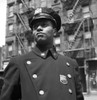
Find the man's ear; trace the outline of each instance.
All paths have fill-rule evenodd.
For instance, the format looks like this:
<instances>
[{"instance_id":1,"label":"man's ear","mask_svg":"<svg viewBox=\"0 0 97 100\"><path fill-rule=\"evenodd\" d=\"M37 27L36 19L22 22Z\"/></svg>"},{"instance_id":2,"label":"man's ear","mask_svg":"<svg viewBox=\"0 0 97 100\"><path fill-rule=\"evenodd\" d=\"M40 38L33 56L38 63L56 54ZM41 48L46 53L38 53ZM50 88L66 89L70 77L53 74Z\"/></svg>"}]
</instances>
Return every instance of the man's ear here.
<instances>
[{"instance_id":1,"label":"man's ear","mask_svg":"<svg viewBox=\"0 0 97 100\"><path fill-rule=\"evenodd\" d=\"M57 29L55 28L54 27L53 32L54 34L52 35L56 35L57 33Z\"/></svg>"}]
</instances>

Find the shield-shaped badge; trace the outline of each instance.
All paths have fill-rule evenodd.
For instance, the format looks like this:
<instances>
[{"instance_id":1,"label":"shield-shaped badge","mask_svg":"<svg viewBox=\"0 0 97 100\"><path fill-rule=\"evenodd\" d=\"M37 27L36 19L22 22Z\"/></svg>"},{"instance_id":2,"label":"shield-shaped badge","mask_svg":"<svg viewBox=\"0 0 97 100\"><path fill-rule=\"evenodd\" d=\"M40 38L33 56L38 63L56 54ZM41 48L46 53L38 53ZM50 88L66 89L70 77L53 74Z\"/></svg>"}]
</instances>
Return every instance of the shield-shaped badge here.
<instances>
[{"instance_id":1,"label":"shield-shaped badge","mask_svg":"<svg viewBox=\"0 0 97 100\"><path fill-rule=\"evenodd\" d=\"M60 75L60 82L63 84L67 84L68 82L68 81L65 75Z\"/></svg>"},{"instance_id":2,"label":"shield-shaped badge","mask_svg":"<svg viewBox=\"0 0 97 100\"><path fill-rule=\"evenodd\" d=\"M42 12L42 9L41 8L37 8L35 11L35 15Z\"/></svg>"}]
</instances>

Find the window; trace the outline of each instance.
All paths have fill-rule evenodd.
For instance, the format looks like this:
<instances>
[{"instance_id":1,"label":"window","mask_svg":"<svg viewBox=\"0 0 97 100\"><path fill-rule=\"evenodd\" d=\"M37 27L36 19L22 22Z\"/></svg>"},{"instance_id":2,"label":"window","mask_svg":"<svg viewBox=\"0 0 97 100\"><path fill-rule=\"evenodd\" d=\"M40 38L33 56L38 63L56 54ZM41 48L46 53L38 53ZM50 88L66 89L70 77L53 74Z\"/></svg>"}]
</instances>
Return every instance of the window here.
<instances>
[{"instance_id":1,"label":"window","mask_svg":"<svg viewBox=\"0 0 97 100\"><path fill-rule=\"evenodd\" d=\"M3 65L3 69L5 69L9 63L10 62L4 62Z\"/></svg>"},{"instance_id":2,"label":"window","mask_svg":"<svg viewBox=\"0 0 97 100\"><path fill-rule=\"evenodd\" d=\"M97 18L93 19L94 26L94 30L97 30Z\"/></svg>"},{"instance_id":3,"label":"window","mask_svg":"<svg viewBox=\"0 0 97 100\"><path fill-rule=\"evenodd\" d=\"M14 0L8 0L9 3L16 1Z\"/></svg>"},{"instance_id":4,"label":"window","mask_svg":"<svg viewBox=\"0 0 97 100\"><path fill-rule=\"evenodd\" d=\"M68 22L70 23L74 23L73 10L68 10L67 12Z\"/></svg>"},{"instance_id":5,"label":"window","mask_svg":"<svg viewBox=\"0 0 97 100\"><path fill-rule=\"evenodd\" d=\"M70 35L69 34L68 39L70 42L74 41L74 35Z\"/></svg>"},{"instance_id":6,"label":"window","mask_svg":"<svg viewBox=\"0 0 97 100\"><path fill-rule=\"evenodd\" d=\"M91 37L91 32L85 32L84 35L85 40L86 39L90 39Z\"/></svg>"},{"instance_id":7,"label":"window","mask_svg":"<svg viewBox=\"0 0 97 100\"><path fill-rule=\"evenodd\" d=\"M24 31L24 28L22 24L20 22L18 26L19 28L18 29L20 30L17 30L21 33L25 32Z\"/></svg>"},{"instance_id":8,"label":"window","mask_svg":"<svg viewBox=\"0 0 97 100\"><path fill-rule=\"evenodd\" d=\"M54 0L54 3L56 3L60 0Z\"/></svg>"},{"instance_id":9,"label":"window","mask_svg":"<svg viewBox=\"0 0 97 100\"><path fill-rule=\"evenodd\" d=\"M9 27L9 32L13 32L13 24L10 24Z\"/></svg>"},{"instance_id":10,"label":"window","mask_svg":"<svg viewBox=\"0 0 97 100\"><path fill-rule=\"evenodd\" d=\"M9 17L12 17L13 15L13 6L10 6L9 9Z\"/></svg>"},{"instance_id":11,"label":"window","mask_svg":"<svg viewBox=\"0 0 97 100\"><path fill-rule=\"evenodd\" d=\"M95 3L91 5L92 16L95 18L97 17L97 3ZM97 2L96 0L95 1Z\"/></svg>"},{"instance_id":12,"label":"window","mask_svg":"<svg viewBox=\"0 0 97 100\"><path fill-rule=\"evenodd\" d=\"M60 44L59 44L57 45L56 46L56 51L61 51Z\"/></svg>"},{"instance_id":13,"label":"window","mask_svg":"<svg viewBox=\"0 0 97 100\"><path fill-rule=\"evenodd\" d=\"M12 52L13 54L12 50L13 52L12 44L13 43L9 44L8 45L8 56L12 56Z\"/></svg>"},{"instance_id":14,"label":"window","mask_svg":"<svg viewBox=\"0 0 97 100\"><path fill-rule=\"evenodd\" d=\"M46 5L46 0L41 0L41 7L46 7L47 3Z\"/></svg>"},{"instance_id":15,"label":"window","mask_svg":"<svg viewBox=\"0 0 97 100\"><path fill-rule=\"evenodd\" d=\"M60 0L52 0L52 5L55 6L58 4L60 4Z\"/></svg>"},{"instance_id":16,"label":"window","mask_svg":"<svg viewBox=\"0 0 97 100\"><path fill-rule=\"evenodd\" d=\"M22 53L20 45L19 44L18 50L18 54L20 54L21 56Z\"/></svg>"},{"instance_id":17,"label":"window","mask_svg":"<svg viewBox=\"0 0 97 100\"><path fill-rule=\"evenodd\" d=\"M30 8L35 8L35 2L36 1L32 0L28 2L30 3L29 4Z\"/></svg>"},{"instance_id":18,"label":"window","mask_svg":"<svg viewBox=\"0 0 97 100\"><path fill-rule=\"evenodd\" d=\"M90 12L90 10L88 6L85 7L84 6L82 10L83 14L83 18L86 18L91 17Z\"/></svg>"},{"instance_id":19,"label":"window","mask_svg":"<svg viewBox=\"0 0 97 100\"><path fill-rule=\"evenodd\" d=\"M56 45L57 45L61 43L60 38L61 37L58 37L54 39L55 46Z\"/></svg>"},{"instance_id":20,"label":"window","mask_svg":"<svg viewBox=\"0 0 97 100\"><path fill-rule=\"evenodd\" d=\"M83 24L83 28L84 32L91 31L93 30L94 26L94 24L92 18L88 17L90 18L86 18Z\"/></svg>"},{"instance_id":21,"label":"window","mask_svg":"<svg viewBox=\"0 0 97 100\"><path fill-rule=\"evenodd\" d=\"M84 13L83 16L83 18L87 18L91 17L90 12L86 13Z\"/></svg>"},{"instance_id":22,"label":"window","mask_svg":"<svg viewBox=\"0 0 97 100\"><path fill-rule=\"evenodd\" d=\"M23 4L21 2L19 5L19 13L23 13Z\"/></svg>"},{"instance_id":23,"label":"window","mask_svg":"<svg viewBox=\"0 0 97 100\"><path fill-rule=\"evenodd\" d=\"M83 7L82 12L85 13L89 12L90 11L89 6L85 6L87 7Z\"/></svg>"},{"instance_id":24,"label":"window","mask_svg":"<svg viewBox=\"0 0 97 100\"><path fill-rule=\"evenodd\" d=\"M18 31L21 32L21 31L22 26L20 22L18 26Z\"/></svg>"}]
</instances>

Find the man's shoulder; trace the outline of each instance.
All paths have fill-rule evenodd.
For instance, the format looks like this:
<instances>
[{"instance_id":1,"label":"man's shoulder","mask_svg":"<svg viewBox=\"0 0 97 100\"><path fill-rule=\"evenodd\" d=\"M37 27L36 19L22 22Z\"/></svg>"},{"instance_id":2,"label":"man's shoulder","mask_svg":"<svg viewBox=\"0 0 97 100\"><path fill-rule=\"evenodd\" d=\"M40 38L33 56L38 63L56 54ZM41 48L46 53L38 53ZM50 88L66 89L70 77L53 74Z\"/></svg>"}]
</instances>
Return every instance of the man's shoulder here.
<instances>
[{"instance_id":1,"label":"man's shoulder","mask_svg":"<svg viewBox=\"0 0 97 100\"><path fill-rule=\"evenodd\" d=\"M72 64L76 64L76 59L74 59L68 56L59 54L59 57L65 61L71 63Z\"/></svg>"},{"instance_id":2,"label":"man's shoulder","mask_svg":"<svg viewBox=\"0 0 97 100\"><path fill-rule=\"evenodd\" d=\"M19 62L29 58L33 56L33 53L31 52L29 52L21 55L17 55L11 58L11 60L18 61Z\"/></svg>"},{"instance_id":3,"label":"man's shoulder","mask_svg":"<svg viewBox=\"0 0 97 100\"><path fill-rule=\"evenodd\" d=\"M63 59L70 60L74 60L74 59L68 56L61 54L59 54L59 58L60 57Z\"/></svg>"}]
</instances>

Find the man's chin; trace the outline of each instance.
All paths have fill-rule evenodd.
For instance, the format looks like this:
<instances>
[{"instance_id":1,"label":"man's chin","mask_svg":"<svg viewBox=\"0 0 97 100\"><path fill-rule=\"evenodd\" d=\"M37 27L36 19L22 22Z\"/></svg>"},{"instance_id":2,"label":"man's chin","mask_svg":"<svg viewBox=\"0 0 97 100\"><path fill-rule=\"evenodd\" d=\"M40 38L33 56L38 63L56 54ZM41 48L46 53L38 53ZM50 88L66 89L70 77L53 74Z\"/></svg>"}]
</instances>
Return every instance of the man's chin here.
<instances>
[{"instance_id":1,"label":"man's chin","mask_svg":"<svg viewBox=\"0 0 97 100\"><path fill-rule=\"evenodd\" d=\"M47 44L47 40L43 39L39 39L36 41L38 45L43 45Z\"/></svg>"},{"instance_id":2,"label":"man's chin","mask_svg":"<svg viewBox=\"0 0 97 100\"><path fill-rule=\"evenodd\" d=\"M37 39L36 37L36 42L41 42L46 41L46 38L42 37L38 37Z\"/></svg>"}]
</instances>

